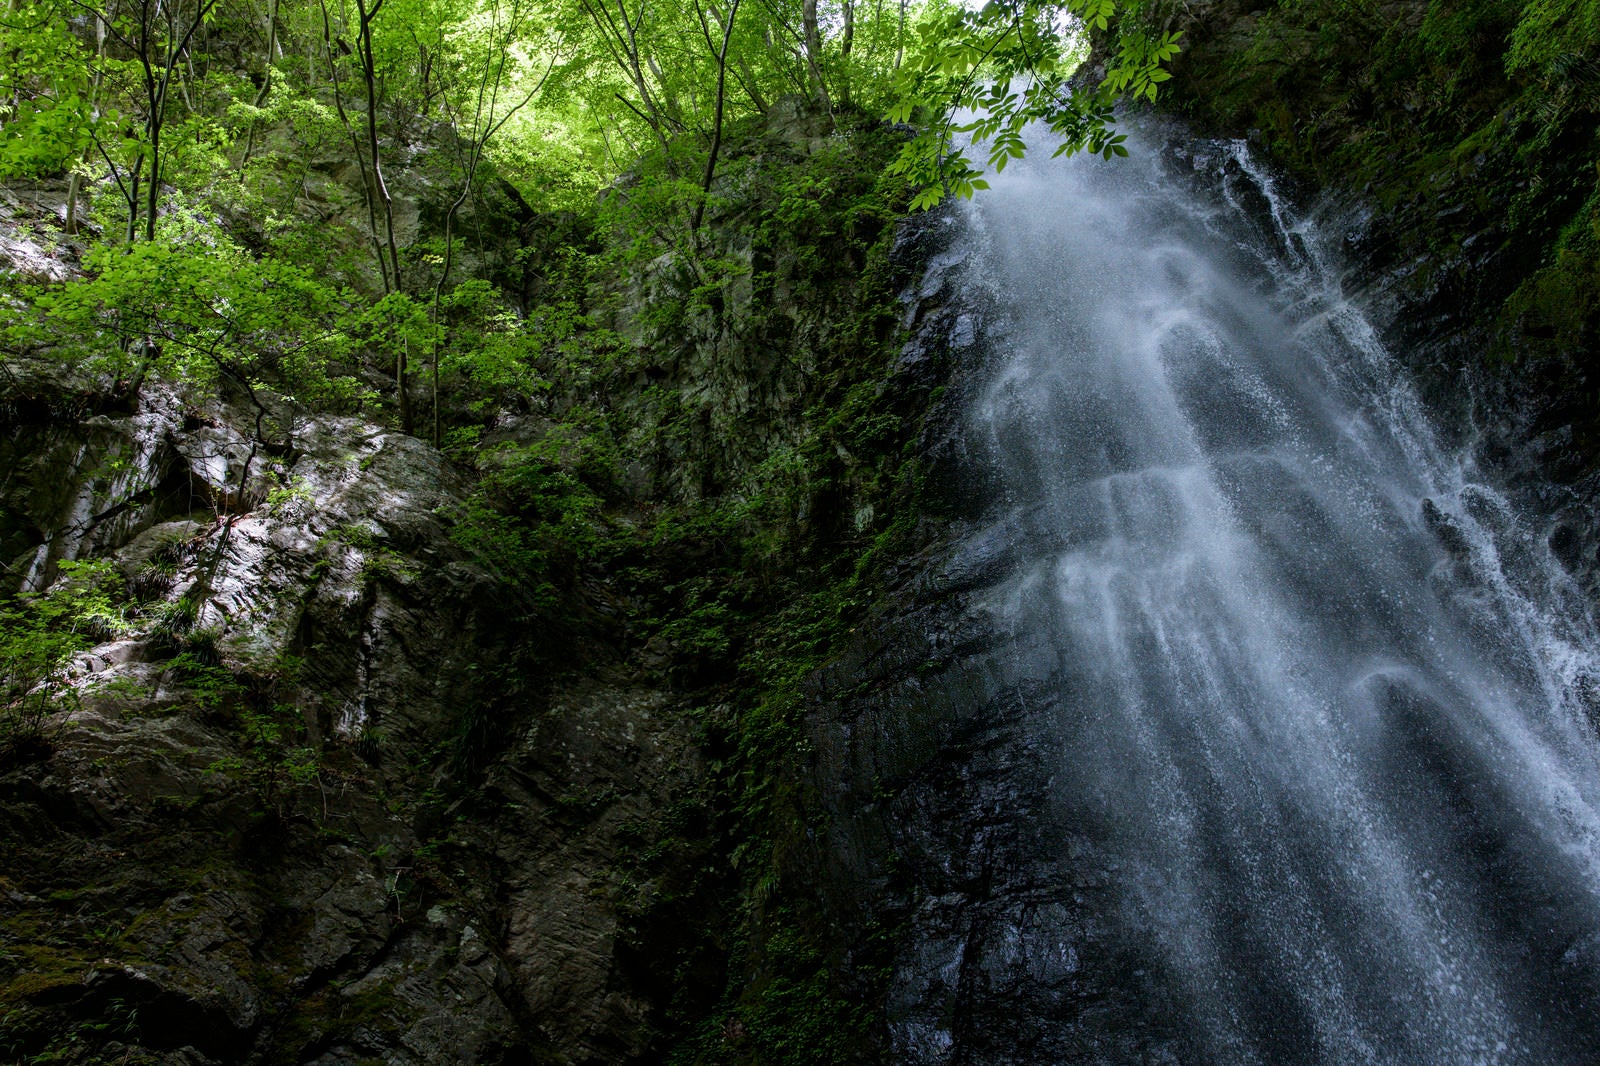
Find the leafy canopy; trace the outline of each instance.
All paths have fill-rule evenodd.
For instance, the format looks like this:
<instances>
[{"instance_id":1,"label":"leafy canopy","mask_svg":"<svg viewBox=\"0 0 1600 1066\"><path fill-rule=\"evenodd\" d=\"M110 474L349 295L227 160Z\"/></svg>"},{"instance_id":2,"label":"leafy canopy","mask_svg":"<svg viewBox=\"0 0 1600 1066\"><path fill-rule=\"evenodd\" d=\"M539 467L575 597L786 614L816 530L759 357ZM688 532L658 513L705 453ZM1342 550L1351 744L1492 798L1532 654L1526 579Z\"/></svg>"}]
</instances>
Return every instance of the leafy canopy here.
<instances>
[{"instance_id":1,"label":"leafy canopy","mask_svg":"<svg viewBox=\"0 0 1600 1066\"><path fill-rule=\"evenodd\" d=\"M91 145L91 128L98 120L92 105L93 86L90 54L51 4L23 4L0 15L0 38L7 52L0 64L0 133L0 179L59 173L72 167Z\"/></svg>"},{"instance_id":2,"label":"leafy canopy","mask_svg":"<svg viewBox=\"0 0 1600 1066\"><path fill-rule=\"evenodd\" d=\"M949 194L968 196L1025 151L1031 124L1048 127L1064 152L1127 153L1111 122L1118 99L1154 100L1179 43L1175 34L1148 34L1117 0L992 0L977 7L936 0L858 6L855 0L689 0L267 0L27 0L0 16L0 178L74 174L83 181L97 238L83 259L84 277L62 285L17 286L0 311L0 356L46 353L136 384L154 378L270 391L293 404L387 405L410 432L414 391L468 413L520 402L545 386L538 360L573 347L570 325L586 321L570 295L547 306L453 268L461 242L457 213L501 183L532 210L578 209L609 231L632 236L627 255L649 258L675 248L703 285L714 270L695 233L716 186L724 128L796 112L794 98L809 99L809 115L875 114L918 125L887 170L899 207L928 208ZM396 225L390 183L420 155L448 218L443 235L414 240ZM559 275L562 251L522 270ZM1074 78L1089 55L1102 57L1098 79ZM595 192L612 189L597 212Z\"/></svg>"},{"instance_id":3,"label":"leafy canopy","mask_svg":"<svg viewBox=\"0 0 1600 1066\"><path fill-rule=\"evenodd\" d=\"M1069 0L1065 3L1036 0L990 0L978 9L931 6L918 28L918 47L911 60L894 78L898 96L888 115L901 123L929 113L935 117L905 147L891 169L910 178L920 189L912 201L913 208L928 208L950 193L966 197L987 186L983 173L968 160L967 151L986 146L988 165L998 172L1026 151L1024 135L1030 124L1041 123L1059 139L1056 155L1087 149L1108 158L1127 155L1122 136L1112 132L1113 110L1119 99L1156 100L1159 84L1171 76L1161 67L1177 54L1179 33L1152 34L1117 19L1116 0ZM1097 84L1072 80L1096 42L1108 55L1104 74Z\"/></svg>"}]
</instances>

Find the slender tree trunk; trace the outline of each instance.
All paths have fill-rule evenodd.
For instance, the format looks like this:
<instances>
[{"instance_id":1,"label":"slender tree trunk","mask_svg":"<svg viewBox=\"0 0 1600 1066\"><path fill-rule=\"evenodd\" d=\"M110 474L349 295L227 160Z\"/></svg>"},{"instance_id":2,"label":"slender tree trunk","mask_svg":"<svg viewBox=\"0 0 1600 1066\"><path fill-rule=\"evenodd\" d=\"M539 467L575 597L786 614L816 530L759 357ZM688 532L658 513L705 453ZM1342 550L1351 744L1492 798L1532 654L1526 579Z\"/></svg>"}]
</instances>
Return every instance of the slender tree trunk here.
<instances>
[{"instance_id":1,"label":"slender tree trunk","mask_svg":"<svg viewBox=\"0 0 1600 1066\"><path fill-rule=\"evenodd\" d=\"M661 111L649 90L641 62L641 55L637 37L639 25L644 21L645 6L641 3L637 19L630 21L623 0L617 0L618 11L626 34L625 49L631 73L643 105L653 115L659 115Z\"/></svg>"},{"instance_id":2,"label":"slender tree trunk","mask_svg":"<svg viewBox=\"0 0 1600 1066\"><path fill-rule=\"evenodd\" d=\"M392 289L386 282L386 291L400 291L401 283L394 226L392 200L382 173L377 120L378 93L376 68L372 42L372 24L383 7L385 0L376 0L369 10L364 0L356 0L359 21L358 26L357 51L362 70L367 106L366 122L367 146L371 162L373 185L377 203L381 206L388 257L387 273L392 277ZM412 433L412 413L407 385L408 353L406 345L402 344L396 354L395 373L398 411L402 432Z\"/></svg>"},{"instance_id":3,"label":"slender tree trunk","mask_svg":"<svg viewBox=\"0 0 1600 1066\"><path fill-rule=\"evenodd\" d=\"M155 238L161 183L161 136L165 120L166 89L177 55L177 49L169 23L166 61L164 65L165 79L154 76L150 64L149 30L147 25L144 42L145 50L143 61L146 69L149 113L147 117L146 132L150 164L145 210L145 239L152 242Z\"/></svg>"},{"instance_id":4,"label":"slender tree trunk","mask_svg":"<svg viewBox=\"0 0 1600 1066\"><path fill-rule=\"evenodd\" d=\"M612 60L629 78L640 98L640 106L635 106L618 93L618 99L643 120L656 140L670 166L670 146L666 128L667 118L649 88L638 38L638 30L645 17L645 9L642 3L637 18L630 18L624 0L616 0L616 15L600 0L581 0L582 6L594 24Z\"/></svg>"},{"instance_id":5,"label":"slender tree trunk","mask_svg":"<svg viewBox=\"0 0 1600 1066\"><path fill-rule=\"evenodd\" d=\"M899 21L897 33L897 44L894 65L894 70L898 71L902 65L904 56L904 43L907 12L909 0L900 0L899 7Z\"/></svg>"},{"instance_id":6,"label":"slender tree trunk","mask_svg":"<svg viewBox=\"0 0 1600 1066\"><path fill-rule=\"evenodd\" d=\"M360 136L356 132L345 108L331 23L325 0L319 0L324 26L324 39L336 112L350 140L358 167L364 204L367 210L369 226L369 235L385 293L391 291L387 264L378 227L375 198L368 172L365 153ZM345 45L344 52L348 55L349 49Z\"/></svg>"},{"instance_id":7,"label":"slender tree trunk","mask_svg":"<svg viewBox=\"0 0 1600 1066\"><path fill-rule=\"evenodd\" d=\"M150 110L146 119L146 138L148 143L151 125L157 122L155 107L158 96L155 87L150 52L151 44L150 40L151 32L150 17L152 0L140 0L140 24L136 47L144 78L147 103ZM138 238L138 216L142 202L141 183L143 167L146 160L146 154L142 152L136 160L130 180L130 215L127 234L127 243L130 247ZM150 159L154 160L154 148L148 154Z\"/></svg>"},{"instance_id":8,"label":"slender tree trunk","mask_svg":"<svg viewBox=\"0 0 1600 1066\"><path fill-rule=\"evenodd\" d=\"M746 57L738 56L736 62L736 71L739 77L740 86L758 111L764 114L769 110L768 102L760 91L758 81Z\"/></svg>"},{"instance_id":9,"label":"slender tree trunk","mask_svg":"<svg viewBox=\"0 0 1600 1066\"><path fill-rule=\"evenodd\" d=\"M166 53L161 64L159 75L150 76L149 58L145 59L148 83L149 111L146 127L150 161L149 179L146 191L145 224L145 239L152 242L155 238L161 185L161 140L164 127L168 88L180 54L188 39L178 42L171 7L167 9L168 33Z\"/></svg>"},{"instance_id":10,"label":"slender tree trunk","mask_svg":"<svg viewBox=\"0 0 1600 1066\"><path fill-rule=\"evenodd\" d=\"M158 0L141 0L136 36L130 37L112 25L110 13L89 9L107 33L137 58L143 79L147 109L145 121L146 143L144 152L135 164L126 193L130 205L127 238L130 245L137 235L140 201L139 182L145 155L149 160L148 184L143 197L145 211L144 228L146 240L154 240L161 188L162 151L161 140L167 103L173 76L191 41L218 0L197 0L192 18L180 33L179 13L176 7L159 8ZM157 57L154 39L157 15L167 23L167 37L164 55Z\"/></svg>"},{"instance_id":11,"label":"slender tree trunk","mask_svg":"<svg viewBox=\"0 0 1600 1066\"><path fill-rule=\"evenodd\" d=\"M94 78L91 85L90 106L92 116L98 117L98 101L103 81L106 33L102 20L94 19L96 43L95 51L96 63ZM81 192L82 169L75 167L70 175L67 202L67 215L65 223L65 232L70 235L77 235L79 231L78 209ZM87 164L93 151L92 147L86 149L83 162Z\"/></svg>"},{"instance_id":12,"label":"slender tree trunk","mask_svg":"<svg viewBox=\"0 0 1600 1066\"><path fill-rule=\"evenodd\" d=\"M253 101L253 107L258 110L264 107L273 87L273 65L278 50L277 41L277 16L278 0L268 0L266 17L267 29L267 41L262 83ZM253 117L248 127L246 144L240 163L240 181L244 181L244 172L253 153L257 123Z\"/></svg>"},{"instance_id":13,"label":"slender tree trunk","mask_svg":"<svg viewBox=\"0 0 1600 1066\"><path fill-rule=\"evenodd\" d=\"M812 84L811 88L817 102L822 105L825 111L831 109L827 91L822 74L822 41L819 27L816 0L803 0L802 10L803 30L803 44L807 66Z\"/></svg>"},{"instance_id":14,"label":"slender tree trunk","mask_svg":"<svg viewBox=\"0 0 1600 1066\"><path fill-rule=\"evenodd\" d=\"M160 191L160 179L159 175L161 123L152 124L149 134L149 141L151 168L146 194L145 229L145 239L152 242L155 238Z\"/></svg>"},{"instance_id":15,"label":"slender tree trunk","mask_svg":"<svg viewBox=\"0 0 1600 1066\"><path fill-rule=\"evenodd\" d=\"M78 216L78 206L80 195L81 176L78 169L74 168L70 175L67 196L67 205L66 218L64 224L64 232L69 235L74 236L79 233L80 226Z\"/></svg>"},{"instance_id":16,"label":"slender tree trunk","mask_svg":"<svg viewBox=\"0 0 1600 1066\"><path fill-rule=\"evenodd\" d=\"M853 0L843 0L843 25L840 41L839 92L841 104L848 108L850 104L850 59L853 47L855 26L855 8Z\"/></svg>"},{"instance_id":17,"label":"slender tree trunk","mask_svg":"<svg viewBox=\"0 0 1600 1066\"><path fill-rule=\"evenodd\" d=\"M695 207L690 224L691 236L696 235L703 220L704 211L713 180L722 140L729 45L740 0L731 0L728 16L724 25L720 50L717 54L718 74L714 110L713 135L702 180L702 194Z\"/></svg>"},{"instance_id":18,"label":"slender tree trunk","mask_svg":"<svg viewBox=\"0 0 1600 1066\"><path fill-rule=\"evenodd\" d=\"M663 103L663 113L674 127L681 129L684 125L682 105L654 56L647 56L645 61L659 88L658 94Z\"/></svg>"},{"instance_id":19,"label":"slender tree trunk","mask_svg":"<svg viewBox=\"0 0 1600 1066\"><path fill-rule=\"evenodd\" d=\"M362 68L367 106L366 124L368 153L370 157L373 181L378 203L382 208L386 242L393 281L393 291L400 290L400 275L396 241L394 232L392 199L382 172L380 146L377 125L378 98L376 69L372 41L372 25L386 0L377 0L370 9L366 8L364 0L356 0L359 18L358 35L358 54Z\"/></svg>"},{"instance_id":20,"label":"slender tree trunk","mask_svg":"<svg viewBox=\"0 0 1600 1066\"><path fill-rule=\"evenodd\" d=\"M266 19L268 34L262 84L253 104L257 109L264 107L273 87L273 73L275 60L279 50L277 33L278 11L278 0L268 0Z\"/></svg>"},{"instance_id":21,"label":"slender tree trunk","mask_svg":"<svg viewBox=\"0 0 1600 1066\"><path fill-rule=\"evenodd\" d=\"M130 173L126 191L129 207L127 224L125 232L125 244L131 247L137 239L138 231L139 207L141 200L140 182L145 158L141 155L135 161Z\"/></svg>"},{"instance_id":22,"label":"slender tree trunk","mask_svg":"<svg viewBox=\"0 0 1600 1066\"><path fill-rule=\"evenodd\" d=\"M19 78L14 84L12 93L8 102L13 108L21 102L22 82ZM20 59L21 51L20 47L14 47L7 50L6 62L9 67L15 67ZM22 11L22 0L7 0L6 12L13 17Z\"/></svg>"}]
</instances>

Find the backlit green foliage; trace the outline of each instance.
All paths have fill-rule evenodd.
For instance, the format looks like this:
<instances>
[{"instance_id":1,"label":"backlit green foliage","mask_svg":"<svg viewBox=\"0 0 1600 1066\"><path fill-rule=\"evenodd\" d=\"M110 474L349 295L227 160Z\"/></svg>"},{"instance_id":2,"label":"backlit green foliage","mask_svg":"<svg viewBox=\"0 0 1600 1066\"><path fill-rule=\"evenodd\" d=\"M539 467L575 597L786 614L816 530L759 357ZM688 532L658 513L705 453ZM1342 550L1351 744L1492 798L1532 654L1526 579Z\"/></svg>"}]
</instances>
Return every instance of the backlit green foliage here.
<instances>
[{"instance_id":1,"label":"backlit green foliage","mask_svg":"<svg viewBox=\"0 0 1600 1066\"><path fill-rule=\"evenodd\" d=\"M53 734L52 717L75 708L78 701L68 673L73 656L95 643L126 631L129 627L117 602L118 580L109 562L60 562L59 576L45 595L27 594L0 601L0 762L47 753Z\"/></svg>"},{"instance_id":2,"label":"backlit green foliage","mask_svg":"<svg viewBox=\"0 0 1600 1066\"><path fill-rule=\"evenodd\" d=\"M988 186L982 171L967 159L968 146L986 149L988 166L998 171L1026 151L1024 134L1031 124L1042 123L1059 139L1056 155L1086 150L1108 158L1127 154L1122 137L1111 132L1113 109L1118 99L1156 100L1159 84L1171 76L1161 68L1179 52L1179 33L1148 34L1132 21L1110 33L1117 14L1115 0L1071 0L1067 5L1030 0L995 0L976 9L933 6L918 28L918 47L894 80L898 96L889 113L892 120L932 119L928 126L906 145L891 170L908 176L921 190L913 201L913 208L928 208L948 194L966 197ZM1112 42L1111 59L1099 84L1076 84L1071 81L1095 37Z\"/></svg>"},{"instance_id":3,"label":"backlit green foliage","mask_svg":"<svg viewBox=\"0 0 1600 1066\"><path fill-rule=\"evenodd\" d=\"M0 17L0 48L5 49L0 64L0 133L0 179L59 173L78 162L92 143L91 130L102 120L96 113L89 54L53 4L16 4Z\"/></svg>"},{"instance_id":4,"label":"backlit green foliage","mask_svg":"<svg viewBox=\"0 0 1600 1066\"><path fill-rule=\"evenodd\" d=\"M339 326L354 327L367 319L341 323L341 295L287 260L252 257L210 226L174 226L162 239L125 248L98 248L86 256L84 279L28 292L32 308L6 316L7 339L12 347L45 350L99 372L126 376L144 361L150 370L184 381L214 381L220 373L253 374L269 366L320 391L349 392L353 385L330 378L323 372L348 339Z\"/></svg>"}]
</instances>

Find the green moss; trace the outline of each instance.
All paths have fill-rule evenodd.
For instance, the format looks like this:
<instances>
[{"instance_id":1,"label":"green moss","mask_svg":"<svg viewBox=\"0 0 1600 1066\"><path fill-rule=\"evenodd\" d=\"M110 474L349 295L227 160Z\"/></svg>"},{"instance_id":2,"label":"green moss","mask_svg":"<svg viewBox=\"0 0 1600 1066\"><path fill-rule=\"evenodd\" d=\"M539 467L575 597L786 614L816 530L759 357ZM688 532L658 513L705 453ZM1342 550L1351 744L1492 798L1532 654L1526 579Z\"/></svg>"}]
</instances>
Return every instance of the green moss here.
<instances>
[{"instance_id":1,"label":"green moss","mask_svg":"<svg viewBox=\"0 0 1600 1066\"><path fill-rule=\"evenodd\" d=\"M1591 352L1600 330L1600 259L1586 228L1579 231L1586 235L1558 246L1553 262L1536 271L1516 289L1501 311L1495 352L1505 360L1565 361L1582 358L1579 353ZM1586 374L1593 369L1585 361L1573 369Z\"/></svg>"},{"instance_id":2,"label":"green moss","mask_svg":"<svg viewBox=\"0 0 1600 1066\"><path fill-rule=\"evenodd\" d=\"M756 984L742 1002L737 1015L744 1023L747 1039L763 1062L833 1064L859 1060L876 1013L872 1005L842 997L831 978L827 961L793 925L777 921L778 931L764 946L770 976Z\"/></svg>"},{"instance_id":3,"label":"green moss","mask_svg":"<svg viewBox=\"0 0 1600 1066\"><path fill-rule=\"evenodd\" d=\"M930 397L887 381L902 337L889 253L904 192L878 176L898 142L876 129L841 139L808 156L781 148L732 156L723 174L742 199L712 203L707 223L749 238L748 259L692 256L660 246L657 230L631 218L624 228L638 237L610 260L589 264L598 288L608 271L656 270L664 254L678 255L682 278L666 277L641 328L651 346L621 354L605 377L553 360L538 368L551 385L546 442L477 455L481 488L467 510L453 517L465 542L495 559L545 633L580 632L592 619L555 614L585 601L573 587L600 588L626 611L613 635L642 672L655 669L701 711L695 722L712 765L710 778L660 816L624 832L611 895L623 921L622 947L664 1013L653 1021L679 1061L833 1062L859 1055L875 1022L879 975L836 970L815 904L784 882L804 834L805 804L791 767L803 742L803 679L841 651L876 594L883 562L909 550L916 525L914 442ZM721 440L706 382L675 380L688 353L727 350L767 361L785 390L760 416L762 440ZM622 483L623 458L652 457L688 487L682 495L642 505ZM479 703L463 735L492 732L505 698ZM593 402L596 392L626 376L622 402ZM559 809L562 819L583 819L591 807L578 795ZM508 664L510 675L526 679L551 666ZM487 762L487 757L457 763L465 781ZM466 746L487 753L497 746L481 739ZM510 676L488 688L509 692Z\"/></svg>"},{"instance_id":4,"label":"green moss","mask_svg":"<svg viewBox=\"0 0 1600 1066\"><path fill-rule=\"evenodd\" d=\"M59 955L30 952L30 964L41 968L27 970L0 986L0 1002L11 1003L39 1002L74 998L81 993L85 960L63 958Z\"/></svg>"},{"instance_id":5,"label":"green moss","mask_svg":"<svg viewBox=\"0 0 1600 1066\"><path fill-rule=\"evenodd\" d=\"M1276 160L1309 177L1335 176L1357 186L1409 169L1415 156L1459 144L1465 135L1486 125L1519 90L1509 86L1502 65L1504 42L1520 7L1515 1L1382 4L1350 0L1301 0L1272 7L1249 19L1226 7L1219 17L1191 25L1172 88L1183 106L1207 124L1238 131L1256 129ZM1174 15L1170 5L1154 0L1146 14L1157 21Z\"/></svg>"},{"instance_id":6,"label":"green moss","mask_svg":"<svg viewBox=\"0 0 1600 1066\"><path fill-rule=\"evenodd\" d=\"M281 1061L300 1061L305 1051L315 1046L325 1046L342 1038L358 1044L362 1030L397 1036L406 1030L405 1019L399 1015L402 1008L391 987L377 986L352 993L340 983L334 982L305 998L296 1001L274 1020L271 1043L272 1058Z\"/></svg>"}]
</instances>

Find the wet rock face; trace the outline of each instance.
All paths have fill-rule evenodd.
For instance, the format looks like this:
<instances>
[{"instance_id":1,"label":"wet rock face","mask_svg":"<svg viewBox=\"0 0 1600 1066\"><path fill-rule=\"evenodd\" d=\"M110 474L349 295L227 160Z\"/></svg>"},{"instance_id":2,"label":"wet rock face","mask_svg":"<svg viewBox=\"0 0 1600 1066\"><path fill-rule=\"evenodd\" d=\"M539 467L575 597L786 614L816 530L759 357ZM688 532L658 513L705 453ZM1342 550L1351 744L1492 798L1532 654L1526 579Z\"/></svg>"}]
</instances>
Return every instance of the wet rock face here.
<instances>
[{"instance_id":1,"label":"wet rock face","mask_svg":"<svg viewBox=\"0 0 1600 1066\"><path fill-rule=\"evenodd\" d=\"M60 233L40 226L42 219L66 221L66 185L64 181L33 184L9 183L0 190L0 271L35 283L61 281L70 276L71 268L64 255L74 255L81 251L81 241L65 237L65 248Z\"/></svg>"},{"instance_id":2,"label":"wet rock face","mask_svg":"<svg viewBox=\"0 0 1600 1066\"><path fill-rule=\"evenodd\" d=\"M63 561L109 557L130 584L152 586L149 614L163 604L192 604L180 628L214 638L216 652L232 666L265 676L281 674L287 656L304 672L298 701L316 740L326 734L354 738L375 721L371 704L389 710L381 728L408 747L437 741L440 700L470 692L461 675L478 646L474 629L494 582L449 541L442 516L465 489L436 452L414 439L336 417L300 420L283 441L253 442L240 428L250 421L226 406L192 409L174 392L148 392L135 410L76 419L46 419L15 425L0 449L14 471L5 491L9 546L22 548L5 560L16 590L33 591L49 585Z\"/></svg>"},{"instance_id":3,"label":"wet rock face","mask_svg":"<svg viewBox=\"0 0 1600 1066\"><path fill-rule=\"evenodd\" d=\"M13 589L46 587L66 560L109 559L139 603L132 627L75 661L76 710L53 723L51 754L0 771L0 1003L0 1046L32 1056L68 1035L106 1058L134 1062L512 1062L540 1049L570 1063L631 1061L652 1048L659 990L643 981L630 926L643 906L615 884L618 857L667 809L698 788L704 767L676 698L604 668L569 682L497 678L503 664L537 664L511 620L526 609L449 539L448 517L466 487L422 442L347 418L304 418L270 448L246 435L252 420L228 404L191 405L176 393L149 392L133 410L73 418L69 395L9 420L0 449L13 474L0 492L5 558ZM443 800L465 773L483 778L449 809ZM630 890L648 897L646 876Z\"/></svg>"},{"instance_id":4,"label":"wet rock face","mask_svg":"<svg viewBox=\"0 0 1600 1066\"><path fill-rule=\"evenodd\" d=\"M1116 907L1110 861L1073 813L1061 809L1051 782L1065 755L1056 719L1036 680L1018 674L1013 649L982 600L988 588L1010 570L1017 531L995 524L994 468L965 426L963 411L989 365L986 345L1005 334L991 298L971 283L959 218L934 215L906 232L896 254L925 265L903 297L910 334L896 373L947 385L920 442L932 503L948 524L923 555L900 563L885 597L843 657L811 678L807 783L819 826L791 876L810 880L837 930L844 971L875 957L874 940L888 931L893 945L882 1007L884 1060L931 1065L967 1061L1026 1064L1050 1061L1164 1061L1171 1038L1149 997L1125 994L1142 983L1142 964L1104 922Z\"/></svg>"},{"instance_id":5,"label":"wet rock face","mask_svg":"<svg viewBox=\"0 0 1600 1066\"><path fill-rule=\"evenodd\" d=\"M889 1061L925 1064L971 1061L1024 1064L1048 1061L1164 1061L1174 1040L1152 994L1129 995L1144 984L1145 964L1108 924L1117 907L1115 864L1077 813L1062 808L1053 783L1069 754L1060 734L1059 713L1036 680L1018 674L1016 651L980 600L996 569L979 524L956 526L962 549L939 548L891 597L845 658L814 679L819 709L812 722L814 788L829 829L811 858L826 870L831 899L854 938L852 953L864 955L873 928L893 928L896 947L883 1010Z\"/></svg>"}]
</instances>

